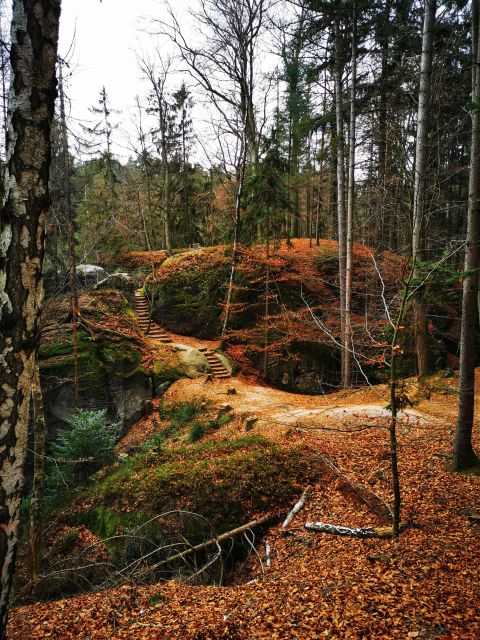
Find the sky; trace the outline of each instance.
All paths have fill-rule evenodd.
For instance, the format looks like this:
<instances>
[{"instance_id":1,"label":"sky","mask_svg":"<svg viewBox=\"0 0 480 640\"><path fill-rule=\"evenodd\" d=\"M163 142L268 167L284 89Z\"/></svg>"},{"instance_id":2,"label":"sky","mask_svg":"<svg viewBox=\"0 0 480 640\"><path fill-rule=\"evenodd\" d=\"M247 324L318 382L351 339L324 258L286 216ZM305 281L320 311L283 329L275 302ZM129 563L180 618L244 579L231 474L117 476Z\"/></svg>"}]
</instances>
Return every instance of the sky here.
<instances>
[{"instance_id":1,"label":"sky","mask_svg":"<svg viewBox=\"0 0 480 640\"><path fill-rule=\"evenodd\" d=\"M145 96L149 86L141 78L136 59L138 51L153 56L155 48L155 39L146 32L152 17L167 18L166 4L160 0L63 0L60 30L59 55L69 61L70 76L66 82L65 90L69 99L72 130L78 129L78 121L90 121L94 118L88 108L98 106L99 94L105 84L111 108L122 112L111 117L121 125L114 133L114 152L124 160L130 155L128 139L134 136L134 127L131 121L136 95ZM187 0L175 0L175 11L186 17L188 8L192 3ZM161 43L162 52L173 53L170 46L164 39Z\"/></svg>"}]
</instances>

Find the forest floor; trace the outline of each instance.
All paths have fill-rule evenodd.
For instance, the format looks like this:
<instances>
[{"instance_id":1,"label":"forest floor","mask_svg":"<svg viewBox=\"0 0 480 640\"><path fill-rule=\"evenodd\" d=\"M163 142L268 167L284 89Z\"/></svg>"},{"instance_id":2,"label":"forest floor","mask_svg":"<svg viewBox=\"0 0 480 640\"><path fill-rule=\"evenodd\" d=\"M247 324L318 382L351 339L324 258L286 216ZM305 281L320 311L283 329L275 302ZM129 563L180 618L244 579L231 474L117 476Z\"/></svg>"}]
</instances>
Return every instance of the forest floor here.
<instances>
[{"instance_id":1,"label":"forest floor","mask_svg":"<svg viewBox=\"0 0 480 640\"><path fill-rule=\"evenodd\" d=\"M479 575L480 527L469 517L480 512L479 477L452 473L449 469L451 445L455 423L457 378L434 376L419 391L413 381L407 388L410 397L419 403L401 415L399 456L402 491L402 522L406 526L398 539L354 539L306 531L304 522L317 520L349 526L384 526L386 521L347 489L362 487L391 503L386 400L386 386L339 392L325 397L296 395L262 386L247 379L233 378L227 382L180 380L168 389L166 400L200 398L231 413L234 420L208 436L213 439L242 437L247 429L287 447L303 444L317 450L319 460L328 460L340 471L328 483L321 476L312 487L305 505L288 527L291 535L282 535L279 524L272 525L258 542L257 551L262 563L251 555L248 581L227 586L194 586L177 581L145 586L127 585L118 589L16 608L11 611L9 632L11 640L44 639L68 640L145 639L172 640L261 639L402 640L412 638L424 640L477 640L480 636L480 594ZM126 442L145 439L152 427L147 417L132 429ZM266 561L264 540L270 544L270 567ZM228 394L228 387L235 387L236 394Z\"/></svg>"}]
</instances>

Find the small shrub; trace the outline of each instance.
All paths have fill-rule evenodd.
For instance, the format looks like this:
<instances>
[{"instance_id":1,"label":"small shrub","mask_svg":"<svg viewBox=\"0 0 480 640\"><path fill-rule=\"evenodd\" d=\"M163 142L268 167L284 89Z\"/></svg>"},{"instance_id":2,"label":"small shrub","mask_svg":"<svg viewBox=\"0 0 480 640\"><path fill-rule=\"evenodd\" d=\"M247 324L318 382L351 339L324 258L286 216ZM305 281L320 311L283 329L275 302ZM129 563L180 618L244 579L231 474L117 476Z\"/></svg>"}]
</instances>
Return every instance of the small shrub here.
<instances>
[{"instance_id":1,"label":"small shrub","mask_svg":"<svg viewBox=\"0 0 480 640\"><path fill-rule=\"evenodd\" d=\"M200 410L200 403L197 401L183 401L185 402L173 403L161 402L158 407L159 415L162 420L170 420L178 426L184 426L193 420Z\"/></svg>"},{"instance_id":2,"label":"small shrub","mask_svg":"<svg viewBox=\"0 0 480 640\"><path fill-rule=\"evenodd\" d=\"M223 413L218 416L213 420L210 421L209 426L211 429L215 430L230 423L232 421L233 417L232 415L227 413Z\"/></svg>"},{"instance_id":3,"label":"small shrub","mask_svg":"<svg viewBox=\"0 0 480 640\"><path fill-rule=\"evenodd\" d=\"M111 461L114 456L114 449L119 433L119 424L107 424L105 411L92 411L78 410L67 420L69 427L60 431L57 440L52 446L53 463L50 467L48 477L48 486L56 492L71 485L75 485L83 482L101 467Z\"/></svg>"},{"instance_id":4,"label":"small shrub","mask_svg":"<svg viewBox=\"0 0 480 640\"><path fill-rule=\"evenodd\" d=\"M193 423L190 429L188 437L188 442L192 443L198 441L204 436L206 432L206 428L205 424L199 421Z\"/></svg>"},{"instance_id":5,"label":"small shrub","mask_svg":"<svg viewBox=\"0 0 480 640\"><path fill-rule=\"evenodd\" d=\"M154 593L149 597L148 602L149 606L154 606L166 601L166 597L164 594L158 593Z\"/></svg>"},{"instance_id":6,"label":"small shrub","mask_svg":"<svg viewBox=\"0 0 480 640\"><path fill-rule=\"evenodd\" d=\"M200 406L198 402L182 402L178 404L173 406L171 413L171 420L180 426L184 426L193 420L200 410Z\"/></svg>"}]
</instances>

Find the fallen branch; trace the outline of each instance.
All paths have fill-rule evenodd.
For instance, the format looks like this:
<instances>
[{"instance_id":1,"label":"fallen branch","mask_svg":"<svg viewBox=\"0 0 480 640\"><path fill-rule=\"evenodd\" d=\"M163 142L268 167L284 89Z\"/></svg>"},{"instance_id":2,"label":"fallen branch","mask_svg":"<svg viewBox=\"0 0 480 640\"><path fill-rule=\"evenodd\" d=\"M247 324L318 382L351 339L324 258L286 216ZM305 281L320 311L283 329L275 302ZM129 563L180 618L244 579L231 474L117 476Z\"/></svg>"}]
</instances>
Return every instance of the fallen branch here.
<instances>
[{"instance_id":1,"label":"fallen branch","mask_svg":"<svg viewBox=\"0 0 480 640\"><path fill-rule=\"evenodd\" d=\"M267 568L271 566L271 558L270 556L271 548L268 540L266 540L265 543L266 564Z\"/></svg>"},{"instance_id":2,"label":"fallen branch","mask_svg":"<svg viewBox=\"0 0 480 640\"><path fill-rule=\"evenodd\" d=\"M304 527L309 530L321 533L326 533L334 535L345 536L359 538L387 538L392 536L393 532L392 527L360 528L353 528L321 522L307 522Z\"/></svg>"},{"instance_id":3,"label":"fallen branch","mask_svg":"<svg viewBox=\"0 0 480 640\"><path fill-rule=\"evenodd\" d=\"M287 516L282 525L282 530L285 530L286 528L295 516L303 507L308 496L310 489L308 486L304 491L300 499L294 506Z\"/></svg>"},{"instance_id":4,"label":"fallen branch","mask_svg":"<svg viewBox=\"0 0 480 640\"><path fill-rule=\"evenodd\" d=\"M235 537L243 533L248 530L266 523L273 518L269 515L257 520L251 521L248 523L232 530L224 533L203 543L196 545L165 559L158 563L154 567L150 567L151 570L185 557L196 553L214 545L217 545L221 542L233 537Z\"/></svg>"}]
</instances>

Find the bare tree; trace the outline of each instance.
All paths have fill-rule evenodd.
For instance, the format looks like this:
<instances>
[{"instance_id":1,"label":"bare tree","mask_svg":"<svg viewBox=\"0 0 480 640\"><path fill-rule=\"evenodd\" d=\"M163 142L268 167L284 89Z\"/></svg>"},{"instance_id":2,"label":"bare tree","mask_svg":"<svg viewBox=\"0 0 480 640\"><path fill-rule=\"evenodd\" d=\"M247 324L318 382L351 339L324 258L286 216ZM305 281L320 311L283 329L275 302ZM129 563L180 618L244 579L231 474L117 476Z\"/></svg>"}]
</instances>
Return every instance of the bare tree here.
<instances>
[{"instance_id":1,"label":"bare tree","mask_svg":"<svg viewBox=\"0 0 480 640\"><path fill-rule=\"evenodd\" d=\"M55 70L61 0L14 0L12 24L11 85L9 101L9 123L6 168L6 192L0 216L0 316L2 331L0 338L0 413L2 420L2 437L0 459L0 567L0 638L5 638L9 597L12 581L24 480L24 466L26 454L30 392L33 377L38 335L38 321L43 289L42 271L44 250L44 225L49 203L48 184L51 153L51 130L56 92Z\"/></svg>"},{"instance_id":2,"label":"bare tree","mask_svg":"<svg viewBox=\"0 0 480 640\"><path fill-rule=\"evenodd\" d=\"M69 149L68 134L66 117L64 88L63 79L63 66L64 62L61 59L58 66L59 73L60 123L62 146L62 157L64 174L65 196L65 200L67 219L67 226L69 265L70 283L73 343L75 405L78 409L80 403L79 380L78 351L78 342L77 329L79 310L76 268L75 243L75 215L72 198L72 170Z\"/></svg>"},{"instance_id":3,"label":"bare tree","mask_svg":"<svg viewBox=\"0 0 480 640\"><path fill-rule=\"evenodd\" d=\"M357 27L356 4L354 0L352 11L352 42L350 92L350 119L349 142L348 181L347 204L345 262L345 307L344 328L343 387L349 387L351 383L352 355L350 344L352 340L351 316L352 296L352 271L353 249L353 222L355 187L355 157L356 135L356 111L355 107L356 95L357 55Z\"/></svg>"},{"instance_id":4,"label":"bare tree","mask_svg":"<svg viewBox=\"0 0 480 640\"><path fill-rule=\"evenodd\" d=\"M226 299L222 335L222 344L229 322L232 296L236 273L237 253L240 235L242 201L244 194L245 171L248 160L254 168L258 162L259 146L259 130L257 119L255 92L258 78L257 50L259 37L264 27L266 13L271 4L271 0L201 0L200 9L192 14L204 38L204 42L198 46L193 46L182 31L172 11L170 24L161 23L162 29L176 45L183 62L198 85L208 96L223 122L226 132L241 144L234 171L237 183L234 218L234 234L230 275Z\"/></svg>"},{"instance_id":5,"label":"bare tree","mask_svg":"<svg viewBox=\"0 0 480 640\"><path fill-rule=\"evenodd\" d=\"M340 20L336 12L333 25L334 33L335 59L334 72L335 94L336 130L337 180L337 213L338 235L339 279L340 301L340 313L341 319L340 326L342 347L341 356L342 381L344 381L345 355L345 320L346 260L346 245L347 241L346 232L345 181L345 148L343 102L343 75L344 69L342 36L341 31Z\"/></svg>"},{"instance_id":6,"label":"bare tree","mask_svg":"<svg viewBox=\"0 0 480 640\"><path fill-rule=\"evenodd\" d=\"M170 158L171 137L170 133L171 107L167 100L167 82L171 63L169 59L163 60L159 54L159 66L144 58L139 58L139 65L142 72L151 85L154 108L158 121L158 125L154 135L161 157L162 189L162 202L163 236L167 252L171 254L172 246L170 223L171 193Z\"/></svg>"}]
</instances>

